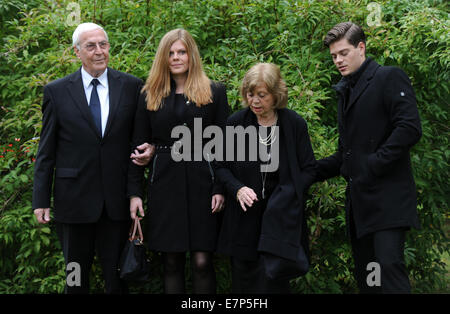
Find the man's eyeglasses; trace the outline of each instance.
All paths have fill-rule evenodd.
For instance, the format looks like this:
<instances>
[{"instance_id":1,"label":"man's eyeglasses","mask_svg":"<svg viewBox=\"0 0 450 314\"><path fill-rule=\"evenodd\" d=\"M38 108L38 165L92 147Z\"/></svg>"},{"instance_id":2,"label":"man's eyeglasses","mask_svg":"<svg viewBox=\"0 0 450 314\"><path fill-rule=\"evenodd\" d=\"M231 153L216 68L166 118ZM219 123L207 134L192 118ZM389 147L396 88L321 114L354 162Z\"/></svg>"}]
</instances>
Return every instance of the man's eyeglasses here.
<instances>
[{"instance_id":1,"label":"man's eyeglasses","mask_svg":"<svg viewBox=\"0 0 450 314\"><path fill-rule=\"evenodd\" d=\"M101 50L107 49L109 45L109 42L105 41L101 41L103 42L93 43L89 43L84 46L84 49L91 52L95 50L97 46L98 45Z\"/></svg>"}]
</instances>

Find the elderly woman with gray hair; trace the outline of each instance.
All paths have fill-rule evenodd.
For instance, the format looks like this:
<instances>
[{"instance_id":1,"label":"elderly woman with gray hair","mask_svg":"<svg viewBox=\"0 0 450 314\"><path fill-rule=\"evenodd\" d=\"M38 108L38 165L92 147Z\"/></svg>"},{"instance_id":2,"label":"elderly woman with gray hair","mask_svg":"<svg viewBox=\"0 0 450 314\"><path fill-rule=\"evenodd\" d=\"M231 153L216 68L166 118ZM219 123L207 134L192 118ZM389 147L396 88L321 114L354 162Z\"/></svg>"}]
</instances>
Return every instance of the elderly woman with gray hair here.
<instances>
[{"instance_id":1,"label":"elderly woman with gray hair","mask_svg":"<svg viewBox=\"0 0 450 314\"><path fill-rule=\"evenodd\" d=\"M261 63L254 65L246 74L241 85L241 94L245 108L228 117L227 127L243 127L250 136L246 136L245 146L234 146L234 161L227 160L217 163L217 176L226 188L226 202L223 222L219 238L218 252L231 256L232 274L232 293L289 293L289 279L305 274L309 268L307 230L304 212L305 202L305 195L314 178L315 160L309 137L305 120L295 112L286 108L287 102L287 87L277 66L269 63ZM265 156L259 160L252 158L252 147L258 147L258 156ZM240 149L245 149L245 160L236 158ZM233 139L227 138L227 149L229 142Z\"/></svg>"}]
</instances>

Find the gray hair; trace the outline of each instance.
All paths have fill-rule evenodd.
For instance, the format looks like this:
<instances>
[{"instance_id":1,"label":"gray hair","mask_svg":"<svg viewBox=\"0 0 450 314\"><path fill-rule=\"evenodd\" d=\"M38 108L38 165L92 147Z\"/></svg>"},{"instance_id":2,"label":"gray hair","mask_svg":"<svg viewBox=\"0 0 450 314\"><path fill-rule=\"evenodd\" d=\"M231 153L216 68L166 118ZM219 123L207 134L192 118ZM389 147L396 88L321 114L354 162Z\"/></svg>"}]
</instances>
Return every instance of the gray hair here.
<instances>
[{"instance_id":1,"label":"gray hair","mask_svg":"<svg viewBox=\"0 0 450 314\"><path fill-rule=\"evenodd\" d=\"M106 38L108 41L108 37L106 31L100 26L94 23L83 23L78 25L74 32L72 38L74 48L75 46L79 49L80 49L79 42L79 38L82 33L93 30L100 29L104 32Z\"/></svg>"}]
</instances>

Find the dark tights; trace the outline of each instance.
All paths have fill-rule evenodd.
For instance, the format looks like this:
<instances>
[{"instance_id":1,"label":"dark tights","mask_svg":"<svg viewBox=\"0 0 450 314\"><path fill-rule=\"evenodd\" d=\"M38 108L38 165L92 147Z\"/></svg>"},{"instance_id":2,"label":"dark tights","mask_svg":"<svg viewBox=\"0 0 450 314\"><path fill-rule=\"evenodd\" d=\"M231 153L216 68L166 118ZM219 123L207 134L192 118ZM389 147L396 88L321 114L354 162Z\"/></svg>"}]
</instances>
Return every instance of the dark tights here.
<instances>
[{"instance_id":1,"label":"dark tights","mask_svg":"<svg viewBox=\"0 0 450 314\"><path fill-rule=\"evenodd\" d=\"M192 272L192 292L196 294L212 294L216 293L216 278L212 260L212 253L208 252L190 252L190 264ZM180 253L163 253L164 277L164 289L166 294L185 294L185 271L186 254L182 252Z\"/></svg>"}]
</instances>

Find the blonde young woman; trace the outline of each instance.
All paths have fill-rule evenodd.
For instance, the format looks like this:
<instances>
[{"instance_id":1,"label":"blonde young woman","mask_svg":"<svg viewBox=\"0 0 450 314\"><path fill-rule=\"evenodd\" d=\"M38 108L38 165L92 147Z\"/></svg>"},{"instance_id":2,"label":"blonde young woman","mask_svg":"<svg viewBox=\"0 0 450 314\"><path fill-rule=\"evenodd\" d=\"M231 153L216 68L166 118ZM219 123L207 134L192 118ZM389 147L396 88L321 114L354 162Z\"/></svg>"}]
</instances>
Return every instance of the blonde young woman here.
<instances>
[{"instance_id":1,"label":"blonde young woman","mask_svg":"<svg viewBox=\"0 0 450 314\"><path fill-rule=\"evenodd\" d=\"M194 136L201 137L205 128L211 125L225 126L229 110L225 88L222 84L211 81L204 73L197 45L191 35L185 29L174 29L163 36L157 50L154 61L143 89L135 119L135 126L133 140L135 147L146 142L155 144L155 154L149 165L150 171L147 179L148 191L148 220L146 241L150 249L162 253L164 268L164 293L185 293L185 271L186 253L190 251L190 262L192 270L192 289L194 293L216 293L216 281L212 258L216 248L217 232L217 213L222 209L224 202L221 187L216 181L210 159L194 160ZM145 168L130 163L129 179L130 213L133 220L137 214L144 216L142 200L143 196L142 183ZM173 146L178 139L171 137L172 130L178 126L188 127L192 136L191 147L176 147L185 157L188 152L192 160L173 161L171 153ZM201 118L202 129L194 128L194 118Z\"/></svg>"}]
</instances>

